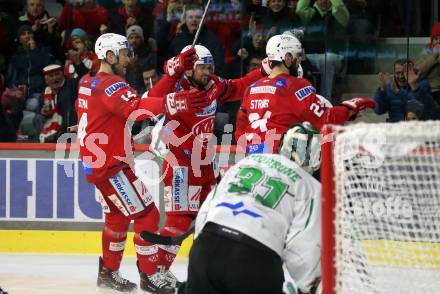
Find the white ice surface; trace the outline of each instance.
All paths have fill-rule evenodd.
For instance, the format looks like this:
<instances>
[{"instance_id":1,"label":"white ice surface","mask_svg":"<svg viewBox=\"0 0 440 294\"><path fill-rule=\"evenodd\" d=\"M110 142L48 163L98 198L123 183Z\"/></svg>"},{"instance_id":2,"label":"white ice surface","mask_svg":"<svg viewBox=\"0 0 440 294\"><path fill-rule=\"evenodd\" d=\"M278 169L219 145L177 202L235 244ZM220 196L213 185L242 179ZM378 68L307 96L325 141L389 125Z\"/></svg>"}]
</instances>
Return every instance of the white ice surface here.
<instances>
[{"instance_id":1,"label":"white ice surface","mask_svg":"<svg viewBox=\"0 0 440 294\"><path fill-rule=\"evenodd\" d=\"M50 254L46 255L24 254L0 254L0 287L12 294L33 294L72 293L79 294L96 293L96 282L98 267L98 256L86 255L54 255ZM138 284L139 278L134 257L124 257L120 270L122 276ZM187 258L178 258L171 268L172 272L181 280L186 280L187 270Z\"/></svg>"}]
</instances>

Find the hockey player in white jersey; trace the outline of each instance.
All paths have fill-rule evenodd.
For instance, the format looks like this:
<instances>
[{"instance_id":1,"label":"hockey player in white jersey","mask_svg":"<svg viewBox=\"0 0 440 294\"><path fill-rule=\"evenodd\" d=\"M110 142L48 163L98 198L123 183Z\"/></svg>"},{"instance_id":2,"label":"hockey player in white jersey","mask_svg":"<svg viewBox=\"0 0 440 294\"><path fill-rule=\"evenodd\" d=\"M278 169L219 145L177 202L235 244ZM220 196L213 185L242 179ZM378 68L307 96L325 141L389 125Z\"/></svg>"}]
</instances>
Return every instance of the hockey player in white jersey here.
<instances>
[{"instance_id":1,"label":"hockey player in white jersey","mask_svg":"<svg viewBox=\"0 0 440 294\"><path fill-rule=\"evenodd\" d=\"M253 154L242 160L230 169L216 188L212 191L200 209L196 222L195 240L189 257L188 278L186 286L186 293L197 294L281 294L284 280L283 262L298 286L299 293L316 293L316 289L321 273L321 185L310 173L316 172L320 165L320 145L319 134L309 124L295 125L284 134L279 148L282 155L274 154Z\"/></svg>"}]
</instances>

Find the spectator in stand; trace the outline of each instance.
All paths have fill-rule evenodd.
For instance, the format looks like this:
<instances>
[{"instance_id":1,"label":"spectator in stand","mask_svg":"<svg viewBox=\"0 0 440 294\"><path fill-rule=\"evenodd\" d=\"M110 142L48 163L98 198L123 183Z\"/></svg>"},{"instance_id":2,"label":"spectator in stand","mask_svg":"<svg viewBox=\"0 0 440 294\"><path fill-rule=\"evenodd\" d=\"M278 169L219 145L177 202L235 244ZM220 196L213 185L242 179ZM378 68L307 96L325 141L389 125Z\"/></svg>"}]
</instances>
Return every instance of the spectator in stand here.
<instances>
[{"instance_id":1,"label":"spectator in stand","mask_svg":"<svg viewBox=\"0 0 440 294\"><path fill-rule=\"evenodd\" d=\"M0 142L15 142L17 138L17 131L19 127L21 121L23 117L23 111L25 94L22 90L18 89L3 89L4 76L0 75L1 83L0 89L1 94L0 109Z\"/></svg>"},{"instance_id":2,"label":"spectator in stand","mask_svg":"<svg viewBox=\"0 0 440 294\"><path fill-rule=\"evenodd\" d=\"M47 85L44 92L44 96L43 105L40 111L40 115L37 115L34 120L36 130L39 135L39 142L56 142L59 136L67 132L67 128L77 124L77 117L75 109L75 103L78 91L78 78L66 79L63 72L63 68L57 64L52 64L47 66L43 70L43 74Z\"/></svg>"},{"instance_id":3,"label":"spectator in stand","mask_svg":"<svg viewBox=\"0 0 440 294\"><path fill-rule=\"evenodd\" d=\"M80 78L84 75L89 72L95 73L98 71L100 63L97 57L92 48L92 44L85 31L79 28L75 28L71 33L71 39L72 49L69 49L67 53L67 58L64 69L64 74L66 78Z\"/></svg>"},{"instance_id":4,"label":"spectator in stand","mask_svg":"<svg viewBox=\"0 0 440 294\"><path fill-rule=\"evenodd\" d=\"M296 14L292 15L290 10L287 4L287 0L267 0L268 8L269 8L266 15L264 19L264 25L269 29L265 36L266 40L273 36L273 35L280 34L284 31L291 29L292 27L296 27L300 26L301 22L296 16Z\"/></svg>"},{"instance_id":5,"label":"spectator in stand","mask_svg":"<svg viewBox=\"0 0 440 294\"><path fill-rule=\"evenodd\" d=\"M342 70L342 64L343 56L339 54L340 51L345 52L347 48L347 34L346 30L349 20L349 13L342 0L317 0L311 7L310 0L299 0L297 4L296 12L305 27L305 35L302 41L308 58L321 74L321 81L320 94L326 98L333 97L332 93L336 75ZM336 101L332 101L334 105Z\"/></svg>"},{"instance_id":6,"label":"spectator in stand","mask_svg":"<svg viewBox=\"0 0 440 294\"><path fill-rule=\"evenodd\" d=\"M33 32L35 41L49 48L51 52L56 58L60 60L64 60L63 49L61 45L62 41L60 30L58 29L57 22L56 18L49 15L45 8L45 0L27 0L25 13L19 17L18 26L25 25L31 25Z\"/></svg>"},{"instance_id":7,"label":"spectator in stand","mask_svg":"<svg viewBox=\"0 0 440 294\"><path fill-rule=\"evenodd\" d=\"M404 59L399 59L394 62L394 74L390 76L383 73L379 73L379 78L380 84L375 94L374 98L376 102L376 106L374 110L377 114L383 114L388 113L388 122L398 122L405 119L406 108L408 100L416 100L424 106L424 110L420 119L424 120L435 119L440 119L440 106L434 100L431 95L431 88L427 80L419 77L421 76L415 70L412 61Z\"/></svg>"},{"instance_id":8,"label":"spectator in stand","mask_svg":"<svg viewBox=\"0 0 440 294\"><path fill-rule=\"evenodd\" d=\"M172 40L168 50L168 57L170 58L179 54L184 47L189 44L192 44L202 16L203 12L202 8L197 5L188 6L183 16L184 22L178 30L176 37ZM222 46L216 35L209 30L203 25L200 32L197 43L207 47L211 53L215 62L215 74L223 77L224 63L224 54Z\"/></svg>"},{"instance_id":9,"label":"spectator in stand","mask_svg":"<svg viewBox=\"0 0 440 294\"><path fill-rule=\"evenodd\" d=\"M245 0L244 2L244 6L243 11L245 16L253 17L255 21L260 21L264 19L268 12L268 8L264 6L262 6L262 0Z\"/></svg>"},{"instance_id":10,"label":"spectator in stand","mask_svg":"<svg viewBox=\"0 0 440 294\"><path fill-rule=\"evenodd\" d=\"M22 25L18 30L18 45L15 54L10 58L6 85L10 88L17 88L23 85L26 89L25 106L26 110L33 112L37 112L42 101L42 94L44 87L44 82L42 74L42 69L48 65L54 63L55 59L51 54L48 48L42 46L34 40L34 34L31 26L27 25Z\"/></svg>"},{"instance_id":11,"label":"spectator in stand","mask_svg":"<svg viewBox=\"0 0 440 294\"><path fill-rule=\"evenodd\" d=\"M231 63L235 58L236 52L232 51L231 43L232 44L241 39L242 30L247 23L242 20L242 5L240 0L213 0L206 16L206 27L215 34L222 45L224 56L224 63L227 64Z\"/></svg>"},{"instance_id":12,"label":"spectator in stand","mask_svg":"<svg viewBox=\"0 0 440 294\"><path fill-rule=\"evenodd\" d=\"M135 57L131 58L127 68L126 79L130 86L136 90L140 94L144 93L146 89L145 90L142 74L142 69L151 65L156 67L157 63L157 56L155 51L151 49L151 45L145 42L144 38L144 34L142 28L137 25L133 25L128 28L126 32L127 39L129 44L133 50L134 56Z\"/></svg>"},{"instance_id":13,"label":"spectator in stand","mask_svg":"<svg viewBox=\"0 0 440 294\"><path fill-rule=\"evenodd\" d=\"M406 109L405 119L406 121L419 120L422 118L424 109L424 105L416 100L409 100L407 104Z\"/></svg>"},{"instance_id":14,"label":"spectator in stand","mask_svg":"<svg viewBox=\"0 0 440 294\"><path fill-rule=\"evenodd\" d=\"M156 41L157 39L158 51L158 64L161 65L164 63L167 58L168 50L169 45L175 37L177 32L177 28L182 19L183 15L183 11L184 3L182 0L170 0L165 8L163 7L163 3L158 3L156 10L156 14L162 14L158 12L160 7L162 9L166 9L166 18L161 21L158 21L157 26L158 26L158 30L155 36ZM161 17L156 15L156 21Z\"/></svg>"},{"instance_id":15,"label":"spectator in stand","mask_svg":"<svg viewBox=\"0 0 440 294\"><path fill-rule=\"evenodd\" d=\"M146 91L148 91L159 81L161 77L158 72L156 66L155 66L151 64L142 69L142 74L143 80Z\"/></svg>"},{"instance_id":16,"label":"spectator in stand","mask_svg":"<svg viewBox=\"0 0 440 294\"><path fill-rule=\"evenodd\" d=\"M257 21L252 16L249 21L249 31L247 35L233 45L232 49L236 54L234 61L227 65L227 78L237 78L242 76L246 68L246 65L249 61L249 56L266 56L265 47L266 43L264 37L264 27L260 24L257 25Z\"/></svg>"},{"instance_id":17,"label":"spectator in stand","mask_svg":"<svg viewBox=\"0 0 440 294\"><path fill-rule=\"evenodd\" d=\"M0 4L0 74L6 74L7 64L7 58L13 54L14 48L14 40L16 37L17 19L19 18L13 16L11 12L7 8Z\"/></svg>"},{"instance_id":18,"label":"spectator in stand","mask_svg":"<svg viewBox=\"0 0 440 294\"><path fill-rule=\"evenodd\" d=\"M246 70L245 72L246 74L260 67L261 63L265 57L264 55L249 55L248 60L248 61L246 64Z\"/></svg>"},{"instance_id":19,"label":"spectator in stand","mask_svg":"<svg viewBox=\"0 0 440 294\"><path fill-rule=\"evenodd\" d=\"M349 22L347 27L350 40L350 51L355 52L354 59L350 60L349 69L350 73L357 73L364 74L372 72L374 64L374 56L370 57L362 57L356 58L359 56L364 56L363 52L370 51L374 51L379 32L379 17L376 13L377 9L375 1L361 0L349 0L345 2L350 14Z\"/></svg>"},{"instance_id":20,"label":"spectator in stand","mask_svg":"<svg viewBox=\"0 0 440 294\"><path fill-rule=\"evenodd\" d=\"M432 88L432 96L437 103L440 104L440 60L439 56L440 52L440 22L437 22L432 28L431 36L431 40L427 47L423 49L422 53L420 55L415 63L415 67L420 71L420 75L428 80L429 83Z\"/></svg>"},{"instance_id":21,"label":"spectator in stand","mask_svg":"<svg viewBox=\"0 0 440 294\"><path fill-rule=\"evenodd\" d=\"M65 35L69 36L74 28L81 28L86 32L93 42L97 39L97 37L107 29L108 21L108 13L105 8L96 4L94 0L81 0L77 1L66 1L59 17L59 24L65 31Z\"/></svg>"},{"instance_id":22,"label":"spectator in stand","mask_svg":"<svg viewBox=\"0 0 440 294\"><path fill-rule=\"evenodd\" d=\"M124 35L129 27L133 25L139 25L143 30L144 34L143 39L147 39L153 32L153 24L154 20L151 14L151 11L148 11L139 5L138 4L138 0L122 0L122 5L118 8L114 10L109 13L109 19L108 28L106 31L119 34Z\"/></svg>"}]
</instances>

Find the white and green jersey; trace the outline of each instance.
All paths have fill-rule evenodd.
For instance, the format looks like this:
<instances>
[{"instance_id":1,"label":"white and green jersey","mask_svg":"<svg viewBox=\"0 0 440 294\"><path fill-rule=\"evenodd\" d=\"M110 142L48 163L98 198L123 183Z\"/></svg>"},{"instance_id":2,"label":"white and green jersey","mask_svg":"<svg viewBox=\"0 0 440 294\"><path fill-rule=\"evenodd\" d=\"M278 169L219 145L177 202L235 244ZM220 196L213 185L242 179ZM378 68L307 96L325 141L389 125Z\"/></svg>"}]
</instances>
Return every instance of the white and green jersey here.
<instances>
[{"instance_id":1,"label":"white and green jersey","mask_svg":"<svg viewBox=\"0 0 440 294\"><path fill-rule=\"evenodd\" d=\"M309 284L320 275L321 239L321 187L319 182L292 161L283 156L276 154L254 154L245 158L229 169L222 180L210 194L200 209L196 222L196 238L207 222L212 222L241 232L270 248L282 257L291 275L295 280L299 288L307 290Z\"/></svg>"}]
</instances>

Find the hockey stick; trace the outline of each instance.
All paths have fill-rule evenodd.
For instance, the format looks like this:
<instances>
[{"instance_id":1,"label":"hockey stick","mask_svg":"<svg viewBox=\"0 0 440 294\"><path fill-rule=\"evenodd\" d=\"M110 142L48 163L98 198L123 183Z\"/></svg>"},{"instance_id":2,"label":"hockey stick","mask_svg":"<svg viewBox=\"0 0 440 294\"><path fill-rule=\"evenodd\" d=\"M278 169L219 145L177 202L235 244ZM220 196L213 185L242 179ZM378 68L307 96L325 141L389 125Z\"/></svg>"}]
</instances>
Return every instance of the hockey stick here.
<instances>
[{"instance_id":1,"label":"hockey stick","mask_svg":"<svg viewBox=\"0 0 440 294\"><path fill-rule=\"evenodd\" d=\"M158 234L145 231L140 232L140 237L145 241L147 241L155 244L168 245L179 245L189 236L193 233L194 233L195 227L195 221L193 221L189 229L185 232L180 235L175 237L167 236L163 236Z\"/></svg>"},{"instance_id":2,"label":"hockey stick","mask_svg":"<svg viewBox=\"0 0 440 294\"><path fill-rule=\"evenodd\" d=\"M195 48L194 47L198 39L202 26L206 16L207 11L209 7L211 0L208 0L203 14L194 38L191 48Z\"/></svg>"}]
</instances>

